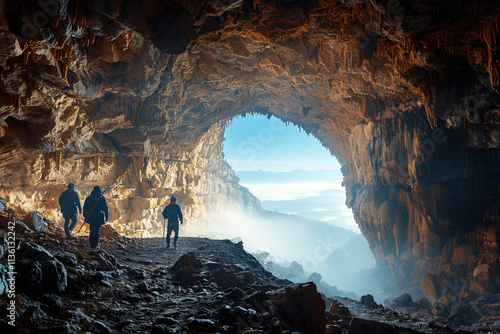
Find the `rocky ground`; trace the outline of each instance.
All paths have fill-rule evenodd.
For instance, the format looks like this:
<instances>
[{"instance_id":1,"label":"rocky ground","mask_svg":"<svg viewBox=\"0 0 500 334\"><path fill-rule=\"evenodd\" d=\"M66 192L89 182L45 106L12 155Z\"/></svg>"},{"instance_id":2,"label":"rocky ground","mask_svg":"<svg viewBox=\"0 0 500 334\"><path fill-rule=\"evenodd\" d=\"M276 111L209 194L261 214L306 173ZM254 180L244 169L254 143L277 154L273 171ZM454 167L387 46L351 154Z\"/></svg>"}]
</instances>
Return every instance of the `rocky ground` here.
<instances>
[{"instance_id":1,"label":"rocky ground","mask_svg":"<svg viewBox=\"0 0 500 334\"><path fill-rule=\"evenodd\" d=\"M361 302L346 298L328 298L319 294L314 283L295 284L275 277L264 269L255 258L244 251L242 245L225 240L214 240L199 238L181 238L178 249L166 249L160 238L132 239L123 237L107 226L103 228L101 249L91 251L84 236L66 240L63 230L40 215L32 214L22 222L13 218L10 210L0 208L1 290L2 295L0 331L23 333L292 333L436 333L459 331L456 325L445 326L425 315L431 314L433 305L424 301L413 302L409 296L403 296L399 301L401 308L395 310L375 304L369 296L364 296ZM6 323L8 317L7 264L9 221L16 223L16 329ZM473 327L462 327L462 332L492 332L500 330L500 322L491 322Z\"/></svg>"}]
</instances>

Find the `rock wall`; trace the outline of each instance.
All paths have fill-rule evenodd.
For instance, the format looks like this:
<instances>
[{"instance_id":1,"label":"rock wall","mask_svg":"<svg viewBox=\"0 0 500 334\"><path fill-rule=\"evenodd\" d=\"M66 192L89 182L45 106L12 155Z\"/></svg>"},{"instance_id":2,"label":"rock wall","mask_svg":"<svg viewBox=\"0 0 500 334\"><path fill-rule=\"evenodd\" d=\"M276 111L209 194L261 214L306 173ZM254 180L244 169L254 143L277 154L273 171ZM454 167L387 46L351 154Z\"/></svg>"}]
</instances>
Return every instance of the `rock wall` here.
<instances>
[{"instance_id":1,"label":"rock wall","mask_svg":"<svg viewBox=\"0 0 500 334\"><path fill-rule=\"evenodd\" d=\"M224 127L233 117L250 113L272 115L293 123L319 138L342 163L348 202L377 259L391 269L402 288L413 287L436 299L448 294L446 281L456 276L465 279L463 294L493 292L500 284L494 273L473 286L475 268L481 265L497 267L500 190L499 175L500 116L498 91L500 82L498 41L500 9L496 1L442 1L438 3L422 1L227 1L113 1L49 0L45 2L8 0L1 7L0 50L0 164L2 176L0 195L7 198L10 206L27 211L37 208L50 217L56 217L56 198L67 182L78 180L77 187L86 194L96 182L110 189L113 222L117 230L134 235L153 235L159 226L159 209L169 194L178 194L189 218L206 217L223 205L235 205L259 211L258 200L238 185L221 154Z\"/></svg>"},{"instance_id":2,"label":"rock wall","mask_svg":"<svg viewBox=\"0 0 500 334\"><path fill-rule=\"evenodd\" d=\"M51 220L61 223L63 217L59 212L58 198L68 182L74 182L80 194L82 205L85 198L96 184L100 184L106 192L110 210L110 224L118 231L126 235L147 237L161 235L163 220L160 212L169 202L170 196L175 195L182 206L187 221L202 221L210 219L211 215L226 205L244 210L253 211L260 209L260 202L245 188L238 185L236 176L222 157L222 127L217 125L205 134L193 151L178 155L171 155L167 152L156 152L148 151L147 144L144 150L136 155L126 155L115 153L101 153L90 157L71 152L37 153L24 156L17 149L10 152L11 163L1 170L2 186L0 191L11 207L22 210L16 214L21 218L28 212L38 210Z\"/></svg>"}]
</instances>

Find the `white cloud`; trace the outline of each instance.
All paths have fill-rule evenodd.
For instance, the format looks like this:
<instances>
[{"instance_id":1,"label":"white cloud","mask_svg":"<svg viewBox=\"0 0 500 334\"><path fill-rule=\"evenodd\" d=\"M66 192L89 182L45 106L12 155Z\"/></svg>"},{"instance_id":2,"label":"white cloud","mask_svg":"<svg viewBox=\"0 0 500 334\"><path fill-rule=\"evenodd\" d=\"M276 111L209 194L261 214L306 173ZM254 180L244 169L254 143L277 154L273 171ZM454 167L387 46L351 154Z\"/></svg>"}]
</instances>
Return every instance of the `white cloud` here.
<instances>
[{"instance_id":1,"label":"white cloud","mask_svg":"<svg viewBox=\"0 0 500 334\"><path fill-rule=\"evenodd\" d=\"M242 185L248 188L255 196L261 200L293 200L308 197L319 196L321 191L336 189L344 189L339 182L326 182L322 183L310 182L292 182L288 183L282 183L248 184L242 183Z\"/></svg>"}]
</instances>

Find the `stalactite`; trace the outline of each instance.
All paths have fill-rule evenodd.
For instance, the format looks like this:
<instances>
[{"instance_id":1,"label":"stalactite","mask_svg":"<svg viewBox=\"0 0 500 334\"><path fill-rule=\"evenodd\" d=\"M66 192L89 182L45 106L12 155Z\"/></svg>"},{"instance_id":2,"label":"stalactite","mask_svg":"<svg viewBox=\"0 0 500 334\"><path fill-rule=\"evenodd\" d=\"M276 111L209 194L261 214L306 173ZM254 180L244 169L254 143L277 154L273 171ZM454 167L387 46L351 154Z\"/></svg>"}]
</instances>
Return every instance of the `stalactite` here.
<instances>
[{"instance_id":1,"label":"stalactite","mask_svg":"<svg viewBox=\"0 0 500 334\"><path fill-rule=\"evenodd\" d=\"M21 1L22 0L7 0L5 3L4 8L0 14L1 15L3 15L13 10L17 9Z\"/></svg>"},{"instance_id":2,"label":"stalactite","mask_svg":"<svg viewBox=\"0 0 500 334\"><path fill-rule=\"evenodd\" d=\"M300 43L303 45L305 45L305 37L304 32L299 32L298 36L299 38Z\"/></svg>"},{"instance_id":3,"label":"stalactite","mask_svg":"<svg viewBox=\"0 0 500 334\"><path fill-rule=\"evenodd\" d=\"M416 50L416 48L415 37L412 35L405 37L405 49L409 52L411 53Z\"/></svg>"},{"instance_id":4,"label":"stalactite","mask_svg":"<svg viewBox=\"0 0 500 334\"><path fill-rule=\"evenodd\" d=\"M120 48L122 51L126 51L128 49L132 36L132 32L129 30L127 30L119 36L118 36L117 40Z\"/></svg>"},{"instance_id":5,"label":"stalactite","mask_svg":"<svg viewBox=\"0 0 500 334\"><path fill-rule=\"evenodd\" d=\"M44 174L43 178L45 178L46 174L50 171L50 161L51 153L49 152L45 152L44 154L43 152L44 166Z\"/></svg>"},{"instance_id":6,"label":"stalactite","mask_svg":"<svg viewBox=\"0 0 500 334\"><path fill-rule=\"evenodd\" d=\"M62 159L62 152L60 151L55 151L53 152L45 152L43 153L44 165L44 174L43 178L47 177L46 176L50 171L50 160L54 160L56 167L56 168L59 172Z\"/></svg>"},{"instance_id":7,"label":"stalactite","mask_svg":"<svg viewBox=\"0 0 500 334\"><path fill-rule=\"evenodd\" d=\"M62 152L60 151L55 151L54 154L54 159L56 164L56 168L59 172L61 163L62 157Z\"/></svg>"},{"instance_id":8,"label":"stalactite","mask_svg":"<svg viewBox=\"0 0 500 334\"><path fill-rule=\"evenodd\" d=\"M364 9L364 4L362 3L356 3L354 6L354 10L353 15L357 16L359 18L361 15Z\"/></svg>"},{"instance_id":9,"label":"stalactite","mask_svg":"<svg viewBox=\"0 0 500 334\"><path fill-rule=\"evenodd\" d=\"M96 172L99 172L100 159L100 155L95 155L93 158L94 168Z\"/></svg>"},{"instance_id":10,"label":"stalactite","mask_svg":"<svg viewBox=\"0 0 500 334\"><path fill-rule=\"evenodd\" d=\"M67 35L61 35L56 39L58 39L58 43L59 47L63 47L68 37Z\"/></svg>"},{"instance_id":11,"label":"stalactite","mask_svg":"<svg viewBox=\"0 0 500 334\"><path fill-rule=\"evenodd\" d=\"M481 29L481 39L486 43L488 51L488 62L486 68L490 75L491 87L497 91L500 91L500 90L496 87L500 85L499 70L499 63L496 58L497 48L497 44L498 36L500 31L499 26L500 16L497 16L494 21L489 24Z\"/></svg>"},{"instance_id":12,"label":"stalactite","mask_svg":"<svg viewBox=\"0 0 500 334\"><path fill-rule=\"evenodd\" d=\"M63 62L61 62L61 75L64 80L68 79L67 78L68 66Z\"/></svg>"},{"instance_id":13,"label":"stalactite","mask_svg":"<svg viewBox=\"0 0 500 334\"><path fill-rule=\"evenodd\" d=\"M89 29L85 32L84 37L84 43L87 47L88 46L95 43L95 39L96 35L91 29ZM128 48L128 45L127 46Z\"/></svg>"},{"instance_id":14,"label":"stalactite","mask_svg":"<svg viewBox=\"0 0 500 334\"><path fill-rule=\"evenodd\" d=\"M473 2L473 8L472 8L474 16L476 16L477 18L481 4L481 1L479 0L477 0Z\"/></svg>"},{"instance_id":15,"label":"stalactite","mask_svg":"<svg viewBox=\"0 0 500 334\"><path fill-rule=\"evenodd\" d=\"M10 102L13 107L18 110L21 109L22 104L21 103L21 96L17 95L12 95L10 98Z\"/></svg>"},{"instance_id":16,"label":"stalactite","mask_svg":"<svg viewBox=\"0 0 500 334\"><path fill-rule=\"evenodd\" d=\"M260 2L260 0L252 0L253 8L255 10L257 10L257 8Z\"/></svg>"},{"instance_id":17,"label":"stalactite","mask_svg":"<svg viewBox=\"0 0 500 334\"><path fill-rule=\"evenodd\" d=\"M38 62L41 57L42 56L37 55L35 52L31 52L30 54L30 58L33 62L37 63L35 62Z\"/></svg>"},{"instance_id":18,"label":"stalactite","mask_svg":"<svg viewBox=\"0 0 500 334\"><path fill-rule=\"evenodd\" d=\"M78 28L82 28L84 26L85 18L85 2L82 0L74 0L73 3L73 7L72 14L71 18L72 22L76 24Z\"/></svg>"},{"instance_id":19,"label":"stalactite","mask_svg":"<svg viewBox=\"0 0 500 334\"><path fill-rule=\"evenodd\" d=\"M23 60L23 64L26 65L28 62L30 58L30 56L31 50L27 49L29 50L25 50L23 54L24 56Z\"/></svg>"},{"instance_id":20,"label":"stalactite","mask_svg":"<svg viewBox=\"0 0 500 334\"><path fill-rule=\"evenodd\" d=\"M143 179L143 173L142 173L144 162L144 157L133 156L132 158L135 174L140 183Z\"/></svg>"},{"instance_id":21,"label":"stalactite","mask_svg":"<svg viewBox=\"0 0 500 334\"><path fill-rule=\"evenodd\" d=\"M64 48L58 49L51 49L51 52L54 57L58 60L61 61L66 58L67 58L72 54L73 50L73 46L67 45L65 45Z\"/></svg>"},{"instance_id":22,"label":"stalactite","mask_svg":"<svg viewBox=\"0 0 500 334\"><path fill-rule=\"evenodd\" d=\"M61 19L62 17L59 15L57 15L52 18L52 22L53 26L58 27Z\"/></svg>"},{"instance_id":23,"label":"stalactite","mask_svg":"<svg viewBox=\"0 0 500 334\"><path fill-rule=\"evenodd\" d=\"M375 52L375 56L378 57L379 57L383 56L386 52L388 48L388 42L386 38L381 38L377 40L377 44Z\"/></svg>"}]
</instances>

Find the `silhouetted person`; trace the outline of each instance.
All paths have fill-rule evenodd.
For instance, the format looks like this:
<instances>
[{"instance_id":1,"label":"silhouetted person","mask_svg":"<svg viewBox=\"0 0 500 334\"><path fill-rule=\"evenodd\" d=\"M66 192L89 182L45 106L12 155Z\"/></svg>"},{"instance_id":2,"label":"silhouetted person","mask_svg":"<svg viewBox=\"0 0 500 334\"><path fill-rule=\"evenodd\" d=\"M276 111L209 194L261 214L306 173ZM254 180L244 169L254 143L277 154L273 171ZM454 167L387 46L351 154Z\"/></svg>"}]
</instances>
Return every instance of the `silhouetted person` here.
<instances>
[{"instance_id":1,"label":"silhouetted person","mask_svg":"<svg viewBox=\"0 0 500 334\"><path fill-rule=\"evenodd\" d=\"M100 186L95 186L91 194L87 197L85 201L83 210L83 214L90 226L90 232L89 239L90 247L94 249L97 248L99 241L99 235L101 226L105 224L108 220L108 205L107 201L104 197Z\"/></svg>"},{"instance_id":2,"label":"silhouetted person","mask_svg":"<svg viewBox=\"0 0 500 334\"><path fill-rule=\"evenodd\" d=\"M72 238L71 232L77 224L78 210L81 215L82 209L79 197L74 188L74 183L69 183L66 190L60 195L59 200L59 204L61 208L61 212L65 220L64 227L65 233L68 238Z\"/></svg>"},{"instance_id":3,"label":"silhouetted person","mask_svg":"<svg viewBox=\"0 0 500 334\"><path fill-rule=\"evenodd\" d=\"M182 225L183 221L183 218L180 206L176 202L176 198L172 196L170 200L171 202L165 208L162 213L164 218L168 219L167 234L166 238L167 248L170 247L170 236L172 231L174 231L173 247L177 248L177 244L179 229L179 220Z\"/></svg>"}]
</instances>

